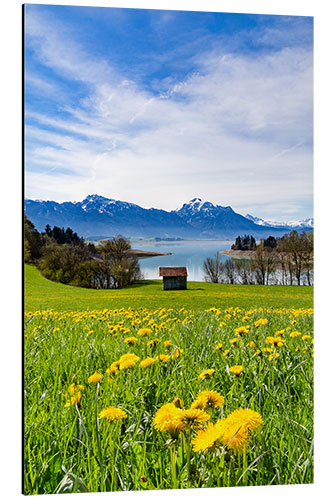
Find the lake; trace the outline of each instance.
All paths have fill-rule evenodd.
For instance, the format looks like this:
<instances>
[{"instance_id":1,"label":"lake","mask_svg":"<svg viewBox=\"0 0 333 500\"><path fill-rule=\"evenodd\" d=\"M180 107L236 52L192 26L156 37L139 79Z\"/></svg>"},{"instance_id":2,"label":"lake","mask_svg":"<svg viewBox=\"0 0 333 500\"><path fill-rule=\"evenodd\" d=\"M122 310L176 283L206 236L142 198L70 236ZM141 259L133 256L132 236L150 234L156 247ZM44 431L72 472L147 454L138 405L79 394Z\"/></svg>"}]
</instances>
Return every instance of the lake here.
<instances>
[{"instance_id":1,"label":"lake","mask_svg":"<svg viewBox=\"0 0 333 500\"><path fill-rule=\"evenodd\" d=\"M157 242L144 242L136 241L132 243L132 248L140 250L151 251L165 253L171 252L172 255L143 258L139 260L141 270L145 279L159 279L159 267L187 267L188 273L188 280L193 281L204 281L203 264L207 257L213 257L218 251L230 249L233 241L214 241L203 241ZM222 262L231 258L224 255L220 255Z\"/></svg>"}]
</instances>

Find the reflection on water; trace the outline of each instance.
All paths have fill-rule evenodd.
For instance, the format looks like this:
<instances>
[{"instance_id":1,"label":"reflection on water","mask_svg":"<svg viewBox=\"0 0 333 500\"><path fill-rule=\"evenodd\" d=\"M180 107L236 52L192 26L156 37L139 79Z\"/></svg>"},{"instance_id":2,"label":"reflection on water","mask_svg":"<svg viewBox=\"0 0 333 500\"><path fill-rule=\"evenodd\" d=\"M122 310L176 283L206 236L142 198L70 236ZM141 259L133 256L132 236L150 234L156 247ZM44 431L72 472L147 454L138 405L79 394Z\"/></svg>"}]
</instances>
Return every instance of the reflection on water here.
<instances>
[{"instance_id":1,"label":"reflection on water","mask_svg":"<svg viewBox=\"0 0 333 500\"><path fill-rule=\"evenodd\" d=\"M217 251L225 250L230 248L233 242L231 241L195 241L191 242L133 242L131 247L141 250L160 252L164 253L171 252L173 255L146 258L140 259L140 267L145 279L159 279L158 268L171 266L180 267L187 267L190 281L204 281L203 264L204 260L208 257L213 257ZM226 261L229 257L221 255L221 261Z\"/></svg>"}]
</instances>

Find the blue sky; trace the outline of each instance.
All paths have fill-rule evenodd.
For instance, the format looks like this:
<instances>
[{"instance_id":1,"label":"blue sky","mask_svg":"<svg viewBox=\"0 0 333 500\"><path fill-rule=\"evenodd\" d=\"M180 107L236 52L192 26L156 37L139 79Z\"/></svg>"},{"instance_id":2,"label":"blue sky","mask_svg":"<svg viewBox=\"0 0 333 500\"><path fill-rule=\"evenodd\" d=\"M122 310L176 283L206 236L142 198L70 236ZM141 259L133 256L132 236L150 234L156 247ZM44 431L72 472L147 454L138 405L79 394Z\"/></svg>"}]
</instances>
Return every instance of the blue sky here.
<instances>
[{"instance_id":1,"label":"blue sky","mask_svg":"<svg viewBox=\"0 0 333 500\"><path fill-rule=\"evenodd\" d=\"M91 193L133 202L143 206L170 210L197 196L221 205L231 205L236 211L276 220L295 220L313 216L313 19L308 17L275 16L84 7L25 5L25 185L27 198L79 201Z\"/></svg>"}]
</instances>

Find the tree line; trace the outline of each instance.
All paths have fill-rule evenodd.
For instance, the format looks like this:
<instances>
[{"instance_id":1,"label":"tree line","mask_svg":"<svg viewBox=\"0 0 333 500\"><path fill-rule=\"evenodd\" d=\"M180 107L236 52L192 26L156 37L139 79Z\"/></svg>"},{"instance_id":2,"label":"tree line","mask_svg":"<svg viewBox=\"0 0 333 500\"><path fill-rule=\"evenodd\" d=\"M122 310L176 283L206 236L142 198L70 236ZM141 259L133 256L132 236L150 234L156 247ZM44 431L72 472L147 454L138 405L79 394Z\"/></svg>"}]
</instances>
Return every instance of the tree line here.
<instances>
[{"instance_id":1,"label":"tree line","mask_svg":"<svg viewBox=\"0 0 333 500\"><path fill-rule=\"evenodd\" d=\"M133 283L137 280L142 278L137 257L131 254L131 243L122 236L117 236L109 240L103 240L97 245L87 243L70 228L65 229L55 226L51 228L48 224L43 232L39 232L31 221L25 215L24 222L24 260L28 263L35 264L40 270L43 276L53 281L89 288L122 288Z\"/></svg>"},{"instance_id":2,"label":"tree line","mask_svg":"<svg viewBox=\"0 0 333 500\"><path fill-rule=\"evenodd\" d=\"M301 232L293 231L280 238L275 238L271 236L257 244L252 236L237 237L232 249L243 250L249 250L251 245L253 252L249 259L232 259L222 262L219 252L212 258L208 258L204 261L203 268L206 281L216 283L243 284L255 284L266 285L270 284L291 285L313 285L313 253L314 247L313 232Z\"/></svg>"}]
</instances>

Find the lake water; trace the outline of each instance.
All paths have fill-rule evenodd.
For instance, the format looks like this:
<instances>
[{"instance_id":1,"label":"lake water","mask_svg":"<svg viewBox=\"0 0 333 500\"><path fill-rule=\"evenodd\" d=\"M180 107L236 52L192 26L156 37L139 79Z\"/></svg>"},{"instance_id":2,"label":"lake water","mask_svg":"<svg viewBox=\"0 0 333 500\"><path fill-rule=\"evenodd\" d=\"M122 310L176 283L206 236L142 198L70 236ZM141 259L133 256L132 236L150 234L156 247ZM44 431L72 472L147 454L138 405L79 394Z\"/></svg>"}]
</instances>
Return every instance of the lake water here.
<instances>
[{"instance_id":1,"label":"lake water","mask_svg":"<svg viewBox=\"0 0 333 500\"><path fill-rule=\"evenodd\" d=\"M132 242L132 248L140 250L152 251L164 253L172 253L172 255L144 258L139 260L141 270L145 279L159 279L159 267L187 267L188 273L188 280L193 281L204 281L203 264L207 257L213 257L218 251L230 249L233 241L183 241L181 242ZM220 255L222 262L230 258L226 256Z\"/></svg>"}]
</instances>

